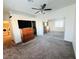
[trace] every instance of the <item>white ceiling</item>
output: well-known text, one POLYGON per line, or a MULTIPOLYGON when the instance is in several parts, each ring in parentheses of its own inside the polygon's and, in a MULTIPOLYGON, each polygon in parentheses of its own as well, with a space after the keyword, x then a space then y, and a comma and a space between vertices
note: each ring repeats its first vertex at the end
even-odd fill
POLYGON ((31 14, 35 15, 34 12, 35 14, 36 10, 33 10, 32 7, 36 8, 40 8, 41 5, 45 3, 47 4, 46 8, 52 8, 53 10, 51 11, 54 11, 60 8, 63 8, 64 7, 75 3, 75 0, 34 0, 29 2, 28 0, 4 0, 4 10, 7 10, 9 7, 9 10, 12 10, 19 11, 31 14))

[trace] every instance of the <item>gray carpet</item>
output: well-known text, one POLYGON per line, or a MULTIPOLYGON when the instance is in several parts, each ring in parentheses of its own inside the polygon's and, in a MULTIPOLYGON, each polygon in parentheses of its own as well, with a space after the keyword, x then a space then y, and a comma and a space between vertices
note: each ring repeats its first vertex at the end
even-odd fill
POLYGON ((51 33, 45 34, 44 36, 40 36, 35 38, 35 39, 26 43, 22 43, 18 45, 15 47, 10 48, 6 49, 2 49, 4 50, 3 53, 3 58, 6 59, 75 59, 74 51, 73 50, 72 43, 65 41, 64 40, 64 33, 62 32, 53 32, 51 33))

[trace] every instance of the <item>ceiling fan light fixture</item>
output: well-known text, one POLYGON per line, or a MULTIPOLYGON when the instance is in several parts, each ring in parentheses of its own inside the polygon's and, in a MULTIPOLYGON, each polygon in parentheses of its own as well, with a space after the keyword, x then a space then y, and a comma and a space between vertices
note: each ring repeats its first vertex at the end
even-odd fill
POLYGON ((44 8, 46 7, 46 4, 43 4, 40 9, 36 8, 31 8, 35 10, 40 10, 35 13, 36 14, 40 12, 43 14, 45 14, 44 10, 45 11, 49 11, 53 9, 49 8, 49 9, 44 8))

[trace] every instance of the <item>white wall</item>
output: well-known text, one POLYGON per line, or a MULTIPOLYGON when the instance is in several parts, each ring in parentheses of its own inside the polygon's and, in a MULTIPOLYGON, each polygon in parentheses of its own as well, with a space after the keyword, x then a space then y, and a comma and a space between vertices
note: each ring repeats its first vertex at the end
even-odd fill
POLYGON ((37 35, 40 36, 44 35, 43 26, 43 22, 38 20, 36 23, 37 25, 36 24, 37 30, 37 35))
POLYGON ((8 14, 4 14, 3 16, 3 20, 9 20, 9 16, 11 15, 8 14))
POLYGON ((53 12, 49 15, 50 17, 51 15, 52 19, 56 19, 63 18, 64 21, 65 19, 65 40, 68 41, 69 41, 73 43, 74 50, 76 51, 76 47, 75 42, 76 38, 75 37, 75 20, 76 22, 75 13, 75 7, 76 9, 75 4, 68 6, 61 9, 57 10, 53 12))
POLYGON ((13 35, 16 43, 22 42, 21 41, 21 37, 20 30, 18 26, 18 21, 16 20, 31 20, 36 21, 36 23, 37 35, 43 35, 43 28, 42 21, 37 19, 38 18, 28 16, 24 14, 25 15, 18 13, 20 14, 16 13, 11 13, 12 18, 10 19, 11 25, 13 29, 13 35))
POLYGON ((9 12, 5 11, 3 13, 3 20, 9 20, 9 16, 10 16, 9 12))
POLYGON ((20 29, 18 28, 18 24, 16 19, 13 19, 13 16, 12 19, 10 21, 12 28, 13 36, 16 43, 22 42, 21 41, 20 29))

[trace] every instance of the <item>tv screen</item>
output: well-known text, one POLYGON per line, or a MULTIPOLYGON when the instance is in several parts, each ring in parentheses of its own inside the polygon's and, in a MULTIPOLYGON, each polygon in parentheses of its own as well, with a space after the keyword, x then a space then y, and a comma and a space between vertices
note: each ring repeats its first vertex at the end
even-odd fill
POLYGON ((31 25, 31 21, 19 20, 18 19, 18 24, 19 28, 26 28, 31 27, 32 23, 31 25))

